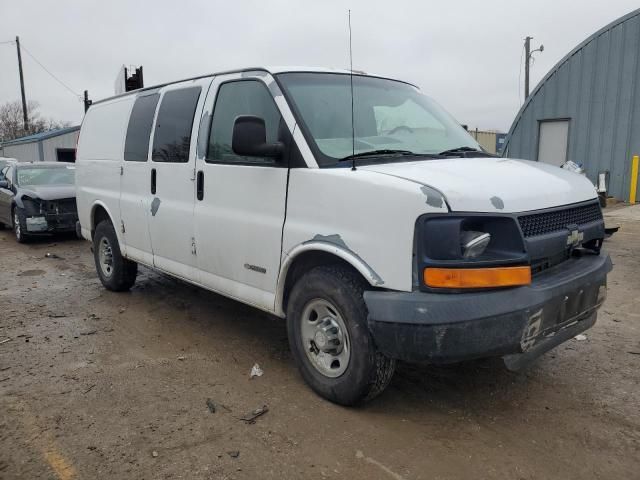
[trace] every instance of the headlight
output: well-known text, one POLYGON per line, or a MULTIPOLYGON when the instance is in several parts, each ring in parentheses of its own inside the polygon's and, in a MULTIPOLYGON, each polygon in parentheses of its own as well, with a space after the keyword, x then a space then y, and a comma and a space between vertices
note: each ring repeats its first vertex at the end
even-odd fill
POLYGON ((35 215, 43 213, 42 201, 40 199, 36 199, 25 195, 21 198, 26 211, 27 215, 35 215))
POLYGON ((479 257, 486 249, 491 239, 491 234, 477 231, 461 231, 461 240, 462 256, 466 259, 479 257))
POLYGON ((529 258, 526 251, 522 234, 515 218, 509 215, 497 216, 470 213, 464 214, 451 213, 444 215, 428 214, 420 217, 416 224, 415 251, 416 255, 415 278, 419 279, 418 286, 426 288, 447 288, 451 289, 470 288, 489 288, 520 284, 527 281, 524 275, 529 271, 529 258), (509 267, 526 267, 520 271, 509 267))

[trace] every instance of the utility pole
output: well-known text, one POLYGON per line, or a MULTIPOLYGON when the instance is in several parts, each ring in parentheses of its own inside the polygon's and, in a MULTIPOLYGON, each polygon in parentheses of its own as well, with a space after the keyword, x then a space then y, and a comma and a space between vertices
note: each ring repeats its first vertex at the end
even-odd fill
POLYGON ((85 114, 86 112, 92 104, 92 100, 90 100, 88 94, 88 90, 84 90, 84 104, 85 114))
POLYGON ((16 36, 16 42, 18 61, 19 72, 21 92, 23 113, 23 122, 25 134, 28 134, 29 125, 28 124, 28 116, 26 98, 24 84, 24 80, 22 64, 20 45, 18 36, 16 36))
POLYGON ((530 78, 530 62, 532 58, 533 53, 538 52, 543 52, 544 46, 542 45, 536 50, 531 51, 530 43, 533 37, 527 36, 525 39, 525 86, 524 84, 525 92, 525 99, 528 98, 530 92, 529 88, 530 78))

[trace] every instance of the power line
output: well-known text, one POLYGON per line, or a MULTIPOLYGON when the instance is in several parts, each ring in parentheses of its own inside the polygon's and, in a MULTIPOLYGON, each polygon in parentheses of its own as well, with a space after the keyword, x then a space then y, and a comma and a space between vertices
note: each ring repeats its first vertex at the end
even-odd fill
POLYGON ((47 69, 22 43, 22 48, 39 66, 60 84, 71 93, 80 101, 82 96, 77 93, 70 87, 61 80, 47 69))
POLYGON ((9 41, 4 41, 0 42, 0 45, 5 44, 13 44, 16 42, 12 40, 9 41))

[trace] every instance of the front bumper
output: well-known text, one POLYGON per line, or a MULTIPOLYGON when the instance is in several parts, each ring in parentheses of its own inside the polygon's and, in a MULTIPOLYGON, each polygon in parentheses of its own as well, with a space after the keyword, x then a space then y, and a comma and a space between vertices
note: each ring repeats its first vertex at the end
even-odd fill
POLYGON ((369 328, 379 349, 390 357, 410 362, 449 363, 470 359, 502 356, 508 368, 516 370, 527 364, 550 349, 592 326, 596 320, 596 312, 606 298, 606 275, 613 268, 609 256, 603 252, 599 255, 586 255, 571 259, 535 277, 530 286, 481 292, 459 293, 443 293, 367 291, 364 296, 369 313, 369 328))
POLYGON ((41 234, 63 232, 70 232, 75 231, 78 218, 77 213, 61 213, 57 214, 53 213, 48 213, 48 214, 28 216, 26 219, 26 229, 29 234, 41 234))

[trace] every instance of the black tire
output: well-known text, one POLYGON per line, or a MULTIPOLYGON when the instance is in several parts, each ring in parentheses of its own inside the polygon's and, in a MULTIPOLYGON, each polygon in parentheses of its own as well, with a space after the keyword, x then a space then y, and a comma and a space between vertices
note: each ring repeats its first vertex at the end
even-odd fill
POLYGON ((339 265, 317 267, 304 274, 293 287, 287 303, 287 327, 290 346, 295 360, 302 376, 315 392, 327 399, 338 404, 350 406, 373 399, 387 387, 395 371, 395 360, 388 358, 378 351, 370 334, 367 324, 367 308, 363 299, 366 283, 355 271, 339 265), (319 299, 327 301, 339 312, 348 333, 350 348, 350 356, 346 369, 337 378, 330 378, 316 368, 306 353, 307 346, 303 337, 302 322, 308 321, 303 317, 308 306, 319 299))
POLYGON ((124 258, 121 253, 116 233, 114 228, 110 221, 104 220, 97 225, 93 238, 93 251, 96 270, 101 281, 105 288, 114 291, 127 291, 134 285, 137 274, 137 263, 124 258), (105 246, 104 241, 110 249, 110 263, 108 269, 103 268, 100 250, 105 246))
POLYGON ((15 206, 12 211, 12 225, 16 239, 18 243, 26 243, 30 240, 30 236, 25 233, 27 231, 26 224, 26 216, 23 210, 19 207, 15 206))

